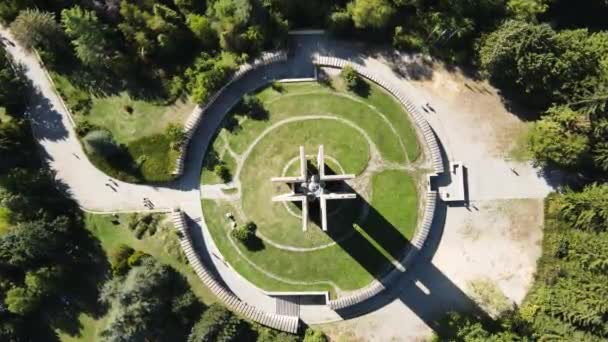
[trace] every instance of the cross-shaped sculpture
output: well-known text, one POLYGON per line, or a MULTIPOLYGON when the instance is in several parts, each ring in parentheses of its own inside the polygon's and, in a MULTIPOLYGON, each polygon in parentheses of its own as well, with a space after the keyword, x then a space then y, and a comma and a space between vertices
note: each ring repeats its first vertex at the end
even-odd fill
POLYGON ((288 183, 291 189, 291 193, 284 194, 272 197, 272 201, 277 202, 302 202, 302 227, 303 231, 307 231, 308 217, 308 209, 309 203, 318 200, 320 205, 322 227, 323 231, 327 231, 327 200, 353 199, 356 198, 356 194, 350 193, 340 193, 328 192, 325 186, 327 182, 334 181, 344 181, 355 178, 355 174, 331 175, 325 175, 324 152, 323 145, 320 145, 317 157, 318 173, 308 177, 307 163, 305 154, 304 147, 300 145, 300 175, 293 177, 274 177, 270 180, 276 182, 288 183))

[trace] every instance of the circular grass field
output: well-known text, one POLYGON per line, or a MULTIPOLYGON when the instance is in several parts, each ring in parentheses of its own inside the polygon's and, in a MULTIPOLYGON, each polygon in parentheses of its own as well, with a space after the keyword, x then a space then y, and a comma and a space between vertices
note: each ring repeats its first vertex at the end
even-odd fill
POLYGON ((316 291, 327 290, 336 295, 363 287, 386 272, 403 256, 416 229, 418 208, 416 160, 420 150, 415 132, 406 112, 387 92, 369 83, 369 91, 364 97, 342 89, 339 79, 326 86, 315 82, 291 83, 262 89, 255 94, 262 102, 267 113, 265 119, 257 120, 239 114, 238 106, 228 115, 207 156, 202 174, 203 192, 202 205, 206 223, 215 242, 226 261, 245 278, 266 291, 316 291), (274 176, 296 176, 299 172, 299 146, 304 146, 310 170, 317 168, 316 157, 319 145, 324 145, 326 173, 350 173, 356 175, 356 179, 335 184, 333 190, 357 193, 357 199, 328 201, 328 232, 321 231, 318 203, 311 202, 307 232, 302 231, 300 203, 271 202, 272 197, 290 191, 287 185, 269 181, 274 176), (225 216, 231 212, 239 225, 253 220, 257 226, 255 242, 246 245, 232 238, 230 222, 225 216), (212 170, 219 162, 229 168, 232 175, 231 189, 227 190, 212 170), (207 198, 204 187, 224 187, 223 194, 212 190, 207 198))

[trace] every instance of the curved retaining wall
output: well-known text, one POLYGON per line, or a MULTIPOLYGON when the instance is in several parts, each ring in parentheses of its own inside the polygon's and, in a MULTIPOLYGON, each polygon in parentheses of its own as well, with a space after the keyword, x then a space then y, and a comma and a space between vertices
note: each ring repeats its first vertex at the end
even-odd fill
POLYGON ((203 114, 223 92, 226 88, 236 81, 240 79, 250 71, 269 64, 288 60, 287 59, 287 54, 281 50, 280 52, 266 53, 261 57, 250 63, 245 64, 240 67, 225 85, 221 88, 212 96, 208 100, 203 106, 197 105, 189 117, 184 126, 184 132, 187 140, 181 145, 173 174, 175 176, 181 176, 183 173, 188 146, 192 137, 195 133, 202 118, 203 114))
POLYGON ((230 291, 217 281, 204 266, 195 250, 187 228, 187 225, 184 214, 181 210, 175 209, 172 214, 172 218, 175 226, 181 234, 180 238, 180 244, 190 264, 205 286, 209 288, 213 294, 217 296, 227 307, 248 319, 276 329, 292 333, 297 333, 300 319, 296 316, 290 316, 274 314, 263 311, 242 301, 230 291))
MULTIPOLYGON (((442 157, 439 148, 437 140, 429 124, 422 114, 418 111, 415 105, 395 86, 383 80, 376 77, 373 73, 363 66, 352 63, 346 60, 334 57, 320 56, 316 55, 313 59, 313 63, 318 66, 325 66, 337 68, 342 68, 348 65, 352 67, 357 73, 379 85, 385 89, 400 101, 403 106, 407 109, 422 133, 430 153, 434 170, 436 174, 443 173, 444 169, 442 157)), ((389 283, 395 277, 402 272, 395 269, 380 280, 374 280, 371 284, 348 295, 328 302, 329 307, 334 310, 343 309, 354 305, 360 303, 373 297, 386 289, 385 284, 389 283)), ((428 236, 433 220, 437 199, 437 191, 427 190, 426 204, 421 225, 412 241, 413 247, 404 257, 400 262, 406 269, 412 261, 417 252, 422 248, 428 236)))

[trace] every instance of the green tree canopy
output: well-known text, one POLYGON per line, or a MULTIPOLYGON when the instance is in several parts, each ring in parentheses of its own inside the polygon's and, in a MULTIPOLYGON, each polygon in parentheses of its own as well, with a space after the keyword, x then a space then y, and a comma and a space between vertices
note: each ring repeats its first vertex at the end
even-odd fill
POLYGON ((395 13, 395 9, 389 0, 355 0, 348 4, 349 13, 350 13, 354 23, 357 28, 367 28, 378 29, 385 28, 388 24, 391 18, 395 13))
POLYGON ((56 40, 61 32, 61 27, 56 21, 53 13, 40 11, 36 9, 27 9, 20 12, 16 19, 10 26, 10 28, 16 40, 27 49, 36 48, 42 48, 49 49, 56 44, 56 40))
POLYGON ((194 325, 188 338, 188 342, 204 342, 208 341, 223 342, 234 342, 243 340, 248 332, 246 324, 223 306, 216 304, 212 304, 203 314, 198 322, 194 325))
POLYGON ((61 22, 65 32, 72 40, 77 57, 86 65, 105 65, 108 61, 110 57, 111 49, 105 35, 106 27, 98 19, 95 13, 92 11, 83 10, 79 5, 74 7, 61 11, 61 22))
POLYGON ((550 164, 568 168, 578 166, 587 155, 589 148, 589 141, 586 131, 587 130, 584 118, 579 114, 566 107, 554 107, 549 110, 546 116, 535 124, 530 134, 530 150, 536 162, 541 165, 546 165, 550 164))

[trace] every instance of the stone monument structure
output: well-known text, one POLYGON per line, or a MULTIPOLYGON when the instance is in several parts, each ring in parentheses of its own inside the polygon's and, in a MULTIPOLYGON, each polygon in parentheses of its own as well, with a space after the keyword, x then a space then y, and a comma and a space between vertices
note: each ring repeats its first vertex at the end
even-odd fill
POLYGON ((304 147, 300 146, 299 150, 300 172, 300 176, 284 177, 275 177, 271 178, 272 182, 288 183, 292 192, 272 197, 272 201, 277 202, 301 202, 302 208, 302 227, 303 231, 307 231, 309 212, 309 206, 318 200, 320 207, 322 229, 327 232, 327 201, 331 200, 352 199, 356 198, 356 194, 331 192, 326 187, 327 182, 338 181, 344 181, 355 178, 355 174, 329 175, 325 175, 325 161, 323 145, 320 144, 317 157, 318 173, 309 175, 304 147))

